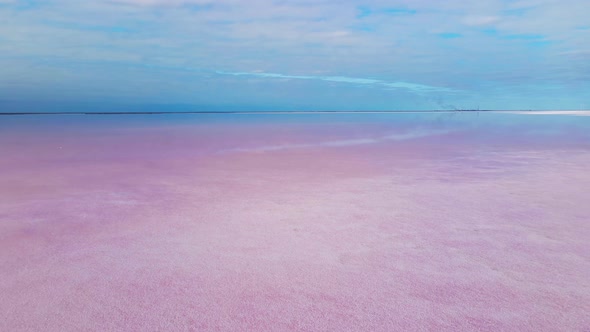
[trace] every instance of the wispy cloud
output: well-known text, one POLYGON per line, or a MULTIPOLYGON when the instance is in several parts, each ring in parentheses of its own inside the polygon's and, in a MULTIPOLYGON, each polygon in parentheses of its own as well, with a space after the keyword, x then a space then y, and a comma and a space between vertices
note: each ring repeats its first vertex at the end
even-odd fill
POLYGON ((413 9, 403 8, 398 8, 384 7, 380 8, 378 7, 358 6, 358 11, 357 18, 363 18, 368 17, 374 15, 412 15, 417 13, 417 11, 413 9))
POLYGON ((286 100, 293 102, 288 109, 422 109, 436 106, 426 100, 439 98, 460 108, 484 107, 505 109, 536 108, 588 108, 589 83, 587 3, 577 0, 485 0, 479 1, 389 0, 321 0, 99 0, 89 1, 67 0, 0 0, 0 98, 34 98, 41 95, 82 100, 90 96, 102 100, 118 98, 136 101, 151 100, 213 104, 221 100, 233 104, 284 105, 286 100), (550 90, 539 88, 540 84, 555 87, 550 90), (216 68, 226 71, 215 74, 216 68))
POLYGON ((493 25, 501 21, 501 17, 497 16, 467 16, 462 19, 462 21, 465 25, 472 26, 486 26, 493 25))
POLYGON ((243 76, 247 76, 265 78, 295 79, 308 80, 318 80, 332 82, 345 83, 359 85, 367 85, 384 88, 393 89, 405 89, 416 93, 439 92, 459 92, 450 88, 433 86, 421 84, 399 81, 393 82, 376 79, 340 76, 321 76, 299 75, 290 75, 274 73, 254 72, 232 72, 216 71, 216 73, 222 75, 243 76))
POLYGON ((213 0, 109 0, 115 3, 119 3, 132 5, 147 6, 173 6, 194 5, 208 5, 214 2, 213 0))
POLYGON ((439 33, 438 36, 445 39, 453 39, 462 37, 462 34, 456 33, 439 33))

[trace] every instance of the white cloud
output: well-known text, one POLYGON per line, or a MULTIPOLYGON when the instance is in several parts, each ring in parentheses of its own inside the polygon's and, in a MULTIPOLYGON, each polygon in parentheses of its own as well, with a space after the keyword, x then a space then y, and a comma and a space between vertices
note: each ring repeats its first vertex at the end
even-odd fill
MULTIPOLYGON (((392 94, 454 94, 457 90, 476 99, 484 95, 494 100, 511 95, 521 98, 525 89, 530 96, 537 81, 547 81, 556 86, 568 87, 559 91, 579 91, 577 99, 583 99, 589 73, 583 51, 590 49, 585 2, 576 0, 546 1, 537 0, 515 1, 487 0, 478 1, 384 0, 362 1, 232 0, 107 0, 87 1, 71 0, 33 1, 23 7, 24 1, 0 0, 0 84, 33 80, 51 82, 50 74, 42 80, 37 76, 57 71, 91 81, 96 72, 103 72, 105 77, 118 75, 123 68, 143 68, 145 72, 169 69, 171 74, 198 68, 211 72, 218 68, 252 77, 280 80, 320 80, 333 83, 325 86, 340 91, 358 86, 373 87, 377 89, 360 89, 359 95, 379 90, 390 101, 392 94), (502 40, 503 35, 539 35, 545 44, 523 39, 502 40), (386 15, 396 9, 412 11, 412 15, 386 15), (369 15, 359 15, 361 5, 369 6, 369 15), (444 40, 439 34, 457 34, 458 38, 444 40), (569 82, 579 82, 577 90, 568 88, 569 82), (80 69, 81 65, 92 66, 94 71, 80 69), (499 90, 497 86, 510 86, 510 90, 499 90), (23 64, 18 68, 8 68, 14 63, 23 64), (259 76, 253 75, 252 69, 260 70, 259 76), (287 75, 287 73, 304 73, 310 75, 287 75)), ((181 86, 187 81, 180 81, 162 83, 163 88, 181 86)), ((228 77, 214 77, 210 80, 229 81, 228 77)), ((204 79, 195 74, 195 80, 204 79)), ((458 105, 462 102, 447 100, 458 105)))
POLYGON ((208 5, 213 3, 216 1, 208 0, 105 0, 102 2, 140 6, 165 6, 170 7, 186 5, 208 5))
POLYGON ((465 24, 471 26, 481 26, 492 25, 499 22, 502 19, 498 16, 467 16, 461 21, 465 24))
POLYGON ((218 71, 215 73, 222 75, 245 76, 268 78, 296 79, 309 80, 317 80, 342 83, 346 83, 360 85, 370 85, 378 87, 383 87, 397 89, 404 89, 419 93, 426 92, 457 92, 454 90, 449 88, 432 86, 428 85, 404 82, 390 82, 376 79, 352 77, 336 76, 320 76, 298 75, 289 75, 273 73, 249 72, 230 72, 218 71))

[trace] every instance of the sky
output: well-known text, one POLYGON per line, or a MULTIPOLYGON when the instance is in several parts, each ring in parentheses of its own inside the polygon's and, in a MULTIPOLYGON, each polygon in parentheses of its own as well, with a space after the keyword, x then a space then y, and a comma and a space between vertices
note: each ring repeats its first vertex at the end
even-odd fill
POLYGON ((590 109, 590 2, 576 0, 484 0, 478 1, 376 0, 372 1, 348 0, 249 0, 45 0, 0 0, 0 111, 73 111, 81 108, 107 110, 423 110, 462 109, 590 109))

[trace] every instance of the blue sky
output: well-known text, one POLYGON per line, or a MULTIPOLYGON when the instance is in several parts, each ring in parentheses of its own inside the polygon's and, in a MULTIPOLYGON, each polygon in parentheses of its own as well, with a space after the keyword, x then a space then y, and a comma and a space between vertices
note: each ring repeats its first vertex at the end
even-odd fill
POLYGON ((250 0, 88 0, 0 0, 0 105, 33 105, 39 110, 83 103, 113 108, 126 105, 190 109, 337 110, 454 109, 590 109, 590 2, 574 0, 514 0, 448 1, 404 0, 394 1, 316 0, 250 0))

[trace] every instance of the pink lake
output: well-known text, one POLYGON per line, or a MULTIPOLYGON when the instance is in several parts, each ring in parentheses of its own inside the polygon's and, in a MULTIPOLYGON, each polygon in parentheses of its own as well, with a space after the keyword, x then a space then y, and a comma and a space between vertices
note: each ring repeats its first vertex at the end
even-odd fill
POLYGON ((325 115, 76 116, 0 117, 0 331, 590 331, 590 118, 574 115, 478 114, 325 115))

